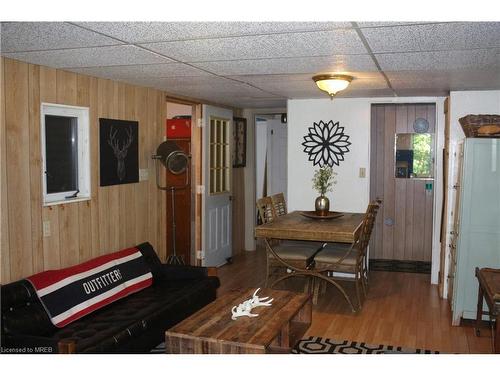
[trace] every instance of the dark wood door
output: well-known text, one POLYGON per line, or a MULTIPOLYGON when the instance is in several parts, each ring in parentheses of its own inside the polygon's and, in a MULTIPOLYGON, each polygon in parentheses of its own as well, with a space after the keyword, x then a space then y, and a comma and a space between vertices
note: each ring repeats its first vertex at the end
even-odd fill
POLYGON ((434 181, 429 179, 395 178, 395 172, 396 159, 395 152, 395 133, 415 133, 414 126, 416 118, 425 118, 429 124, 428 133, 435 134, 436 112, 436 104, 374 104, 371 111, 371 154, 370 195, 372 200, 378 197, 383 198, 383 205, 378 215, 370 244, 370 259, 417 261, 430 262, 432 253, 433 213, 434 181))
MULTIPOLYGON (((175 216, 176 230, 175 239, 176 255, 181 256, 186 264, 190 264, 191 258, 191 220, 192 216, 191 203, 192 194, 191 187, 191 182, 190 180, 188 186, 182 189, 175 189, 174 197, 175 207, 175 216)), ((166 190, 167 216, 167 256, 173 255, 173 236, 172 193, 170 189, 166 190)), ((166 173, 167 186, 184 186, 186 179, 186 174, 184 173, 177 175, 170 173, 167 168, 166 173)), ((175 139, 175 141, 184 152, 190 155, 190 149, 191 139, 175 139)))

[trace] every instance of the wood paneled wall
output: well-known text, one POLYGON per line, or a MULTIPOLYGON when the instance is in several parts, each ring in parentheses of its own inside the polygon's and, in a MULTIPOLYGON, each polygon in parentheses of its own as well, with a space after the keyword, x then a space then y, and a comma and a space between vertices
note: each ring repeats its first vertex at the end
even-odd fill
POLYGON ((97 256, 146 241, 151 242, 162 259, 166 260, 166 238, 165 229, 166 213, 165 194, 156 188, 154 168, 151 155, 164 137, 164 120, 166 116, 165 94, 160 91, 25 63, 1 57, 0 68, 1 80, 0 147, 1 229, 0 234, 2 283, 13 281, 40 271, 73 265, 97 256), (42 207, 40 131, 40 106, 43 102, 90 107, 90 127, 92 200, 71 203, 47 207, 42 207), (139 121, 139 168, 149 170, 149 179, 138 183, 105 187, 99 187, 99 156, 98 121, 100 117, 139 121), (50 221, 51 235, 44 238, 42 228, 43 221, 50 221))
POLYGON ((394 149, 396 133, 414 133, 413 124, 417 118, 427 119, 429 123, 429 133, 435 133, 436 115, 436 104, 377 104, 372 106, 371 117, 371 147, 370 200, 379 197, 383 199, 382 209, 378 213, 370 245, 370 258, 375 259, 409 260, 431 262, 432 252, 433 203, 434 191, 426 191, 425 184, 429 182, 434 185, 434 181, 414 179, 395 178, 395 153, 394 149))

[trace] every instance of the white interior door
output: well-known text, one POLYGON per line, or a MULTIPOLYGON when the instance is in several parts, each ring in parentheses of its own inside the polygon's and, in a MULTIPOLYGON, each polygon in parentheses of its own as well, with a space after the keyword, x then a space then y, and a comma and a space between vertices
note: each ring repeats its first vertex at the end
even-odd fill
POLYGON ((227 258, 232 256, 232 232, 231 181, 232 163, 231 156, 232 122, 233 114, 230 110, 204 105, 203 110, 203 170, 204 196, 202 209, 203 217, 202 223, 203 239, 203 251, 202 266, 220 266, 227 262, 227 258))
POLYGON ((256 201, 264 196, 264 186, 266 169, 267 151, 267 120, 263 119, 257 119, 256 123, 255 132, 255 143, 256 151, 255 155, 256 161, 256 201))
POLYGON ((286 199, 287 181, 287 126, 278 118, 267 121, 267 167, 268 195, 272 195, 283 192, 286 199))

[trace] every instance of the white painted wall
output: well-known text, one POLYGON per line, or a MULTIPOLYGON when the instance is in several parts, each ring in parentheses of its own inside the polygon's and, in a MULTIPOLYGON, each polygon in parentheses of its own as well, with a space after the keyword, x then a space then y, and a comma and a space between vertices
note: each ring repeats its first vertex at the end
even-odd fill
POLYGON ((500 90, 493 91, 460 91, 450 92, 450 114, 451 128, 450 137, 451 141, 457 141, 464 138, 465 136, 461 127, 458 121, 460 118, 470 114, 500 114, 500 90))
POLYGON ((288 200, 289 210, 311 210, 315 199, 318 194, 313 190, 311 180, 315 169, 303 151, 302 143, 308 127, 312 126, 313 122, 334 120, 339 121, 341 126, 345 127, 345 133, 350 136, 349 140, 352 144, 349 153, 345 154, 345 160, 333 169, 338 173, 338 183, 334 187, 334 192, 329 194, 332 210, 351 212, 365 212, 369 199, 370 165, 370 138, 371 104, 378 103, 436 103, 436 158, 435 165, 434 202, 432 266, 431 283, 438 283, 440 241, 439 240, 442 197, 442 158, 438 156, 442 154, 444 131, 444 97, 404 97, 402 98, 368 98, 324 99, 288 100, 288 200), (359 178, 359 168, 366 168, 366 178, 359 178))
POLYGON ((446 249, 443 281, 444 279, 444 289, 443 298, 448 298, 447 294, 448 288, 448 272, 450 259, 449 246, 451 239, 449 234, 452 229, 453 221, 453 211, 455 200, 456 192, 453 186, 456 182, 458 171, 455 164, 456 157, 454 153, 457 148, 458 144, 464 141, 465 135, 458 120, 463 117, 469 114, 500 114, 500 89, 493 91, 462 91, 450 92, 450 161, 451 163, 448 174, 448 179, 449 183, 447 187, 448 195, 449 199, 447 215, 446 243, 446 249))
POLYGON ((337 178, 338 182, 334 187, 334 191, 328 194, 331 210, 353 212, 365 212, 369 199, 369 174, 364 178, 359 178, 359 167, 369 169, 369 155, 371 100, 364 98, 360 99, 328 99, 288 100, 288 206, 290 211, 297 210, 314 210, 314 201, 318 194, 313 188, 311 180, 316 169, 308 159, 308 155, 303 152, 302 139, 308 132, 308 127, 321 120, 327 122, 331 120, 340 122, 351 143, 350 151, 344 155, 346 160, 333 168, 338 174, 337 178))

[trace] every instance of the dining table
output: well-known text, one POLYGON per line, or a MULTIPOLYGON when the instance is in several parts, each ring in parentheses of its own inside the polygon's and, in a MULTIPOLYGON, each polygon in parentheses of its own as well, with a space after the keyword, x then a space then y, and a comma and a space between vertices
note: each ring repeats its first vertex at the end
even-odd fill
POLYGON ((271 222, 260 225, 255 228, 255 237, 263 239, 267 250, 274 256, 276 260, 292 271, 280 277, 272 283, 271 289, 278 283, 288 278, 295 277, 310 277, 324 280, 333 285, 341 292, 349 303, 352 310, 356 311, 350 300, 343 289, 338 283, 322 273, 315 271, 313 267, 301 268, 291 264, 277 254, 273 247, 280 240, 294 240, 305 241, 347 243, 354 243, 358 237, 360 233, 365 215, 364 213, 352 213, 344 212, 332 213, 327 217, 314 217, 314 214, 308 211, 294 211, 277 217, 271 222))

